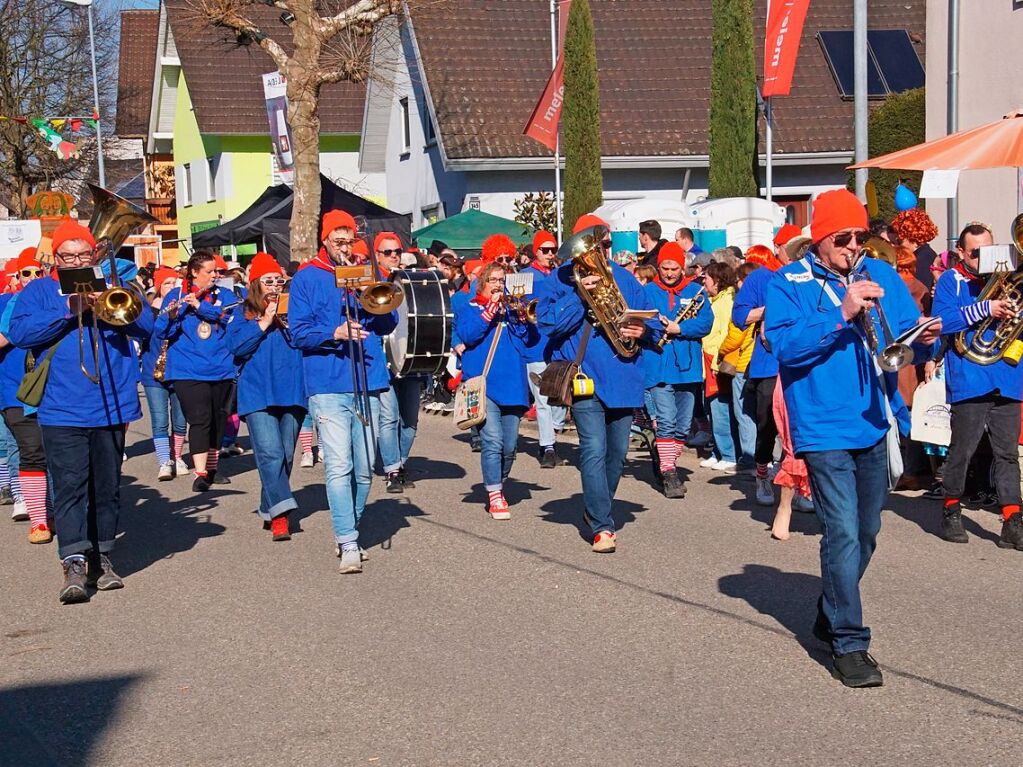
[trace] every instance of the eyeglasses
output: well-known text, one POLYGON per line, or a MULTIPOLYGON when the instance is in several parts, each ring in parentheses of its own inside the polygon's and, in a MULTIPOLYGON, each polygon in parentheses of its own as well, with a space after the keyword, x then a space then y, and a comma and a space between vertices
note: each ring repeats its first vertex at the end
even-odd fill
POLYGON ((74 262, 81 263, 90 260, 94 254, 94 250, 91 249, 80 253, 67 254, 69 253, 56 253, 55 257, 67 262, 74 262))
POLYGON ((334 247, 339 248, 349 248, 353 246, 356 241, 355 239, 332 239, 326 241, 334 247))
POLYGON ((505 281, 505 277, 495 278, 493 277, 486 280, 486 284, 503 284, 505 281))
POLYGON ((870 232, 863 230, 837 233, 833 237, 833 242, 836 247, 841 248, 850 245, 854 237, 859 245, 863 245, 870 236, 870 232))
POLYGON ((260 281, 263 285, 268 286, 282 285, 286 283, 286 278, 282 276, 278 277, 266 277, 260 278, 260 281))
POLYGON ((538 250, 544 254, 553 254, 557 253, 558 248, 555 246, 541 246, 538 250))
POLYGON ((24 269, 20 271, 20 276, 25 278, 32 277, 38 277, 42 273, 40 269, 24 269))
POLYGON ((382 249, 377 251, 379 255, 390 256, 395 255, 400 256, 403 251, 399 247, 394 249, 382 249))

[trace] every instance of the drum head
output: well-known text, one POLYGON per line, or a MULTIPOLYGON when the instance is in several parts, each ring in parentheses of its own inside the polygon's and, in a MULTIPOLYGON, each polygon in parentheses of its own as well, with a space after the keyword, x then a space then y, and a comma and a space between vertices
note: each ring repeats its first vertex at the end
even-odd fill
POLYGON ((436 271, 397 270, 389 277, 401 289, 404 299, 398 309, 398 323, 396 329, 385 341, 390 369, 395 376, 404 376, 417 373, 435 375, 445 367, 450 348, 453 319, 447 280, 436 271))

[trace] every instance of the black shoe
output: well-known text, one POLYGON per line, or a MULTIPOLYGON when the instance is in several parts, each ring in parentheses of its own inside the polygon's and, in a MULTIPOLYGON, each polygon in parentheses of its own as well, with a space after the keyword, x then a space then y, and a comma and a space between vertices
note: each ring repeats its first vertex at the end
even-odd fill
POLYGON ((961 505, 957 503, 952 506, 944 507, 941 523, 941 535, 944 540, 955 543, 968 543, 969 538, 963 526, 962 519, 961 505))
POLYGON ((930 488, 923 493, 921 497, 926 499, 939 500, 943 500, 945 497, 945 492, 942 483, 939 481, 935 481, 930 488))
POLYGON ((471 451, 474 453, 480 453, 482 449, 481 439, 475 438, 470 441, 471 451))
POLYGON ((663 491, 666 498, 684 498, 686 493, 686 488, 676 471, 672 471, 663 473, 663 491))
POLYGON ((387 473, 386 478, 386 493, 398 494, 403 493, 403 488, 399 473, 396 471, 387 473))
POLYGON ((88 602, 90 598, 86 589, 86 561, 84 556, 78 555, 72 555, 62 561, 64 576, 64 583, 59 595, 60 602, 64 604, 70 604, 88 602))
POLYGON ((210 484, 208 476, 196 475, 192 487, 193 492, 207 492, 210 488, 210 484))
POLYGON ((812 628, 813 636, 821 642, 828 645, 830 647, 833 640, 833 636, 829 621, 823 613, 822 606, 822 599, 819 598, 816 618, 812 628))
POLYGON ((540 458, 540 468, 545 469, 554 469, 558 464, 558 459, 553 447, 549 447, 542 450, 540 458))
POLYGON ((856 688, 879 687, 883 685, 883 676, 875 661, 866 650, 860 650, 844 654, 833 654, 834 667, 833 675, 847 687, 856 688))
POLYGON ((230 478, 215 470, 208 472, 208 481, 214 485, 226 485, 231 484, 230 478))
POLYGON ((404 489, 415 489, 415 483, 408 476, 406 468, 403 465, 398 471, 400 481, 404 489))
POLYGON ((1000 538, 997 543, 998 547, 1007 549, 1012 548, 1023 551, 1023 512, 1016 512, 1003 522, 1003 526, 1000 538))
POLYGON ((12 505, 16 502, 11 489, 9 486, 0 487, 0 505, 12 505))
POLYGON ((107 554, 89 556, 86 580, 87 585, 102 591, 124 588, 123 581, 112 568, 112 564, 107 554))

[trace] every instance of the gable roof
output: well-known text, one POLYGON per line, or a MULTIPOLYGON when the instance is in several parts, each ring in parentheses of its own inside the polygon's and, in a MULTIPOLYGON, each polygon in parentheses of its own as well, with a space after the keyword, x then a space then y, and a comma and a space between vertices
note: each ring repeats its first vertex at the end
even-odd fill
POLYGON ((156 62, 160 11, 154 10, 125 10, 120 13, 120 34, 115 132, 118 136, 126 138, 141 138, 147 135, 150 107, 153 89, 153 74, 156 62))
MULTIPOLYGON (((412 24, 422 75, 431 98, 441 144, 447 160, 550 157, 548 149, 521 134, 551 72, 549 0, 509 0, 481 3, 476 0, 446 0, 412 12, 412 24)), ((711 3, 701 0, 590 0, 595 27, 601 102, 602 156, 607 157, 700 157, 708 153, 711 61, 711 3)), ((853 104, 841 99, 815 35, 821 29, 852 29, 852 4, 847 0, 814 0, 806 20, 790 96, 773 99, 775 122, 774 149, 777 154, 851 151, 853 146, 853 104)), ((922 38, 925 32, 925 0, 874 0, 870 7, 870 29, 906 29, 922 38)), ((766 0, 755 0, 754 33, 758 78, 762 75, 766 0)), ((923 44, 914 46, 923 61, 923 44)))
MULTIPOLYGON (((239 46, 230 30, 205 25, 196 15, 195 4, 187 0, 163 0, 200 131, 205 134, 226 135, 266 135, 269 131, 261 75, 276 71, 274 61, 257 45, 239 46)), ((347 82, 324 85, 321 90, 319 111, 322 134, 360 134, 365 98, 365 85, 347 82)), ((255 3, 243 7, 244 14, 290 52, 291 46, 290 33, 280 20, 281 10, 270 5, 255 3)))

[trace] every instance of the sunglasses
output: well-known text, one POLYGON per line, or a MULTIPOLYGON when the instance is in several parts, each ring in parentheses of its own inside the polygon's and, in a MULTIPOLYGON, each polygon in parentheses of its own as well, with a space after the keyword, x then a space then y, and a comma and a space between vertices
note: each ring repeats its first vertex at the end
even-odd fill
POLYGON ((498 256, 495 260, 497 263, 506 265, 511 263, 514 257, 508 256, 498 256))
POLYGON ((833 240, 834 245, 839 248, 848 246, 855 237, 858 245, 863 245, 871 235, 868 231, 861 230, 859 231, 838 233, 834 235, 833 240))
POLYGON ((538 250, 544 254, 553 254, 557 253, 558 248, 555 246, 541 246, 538 250))
POLYGON ((20 272, 21 277, 38 277, 42 273, 40 269, 25 269, 20 272))
POLYGON ((378 254, 386 256, 390 256, 395 255, 400 256, 403 251, 399 248, 394 249, 382 249, 378 251, 378 254))
POLYGON ((267 286, 282 285, 286 283, 286 278, 282 277, 266 277, 259 279, 262 284, 267 286))

